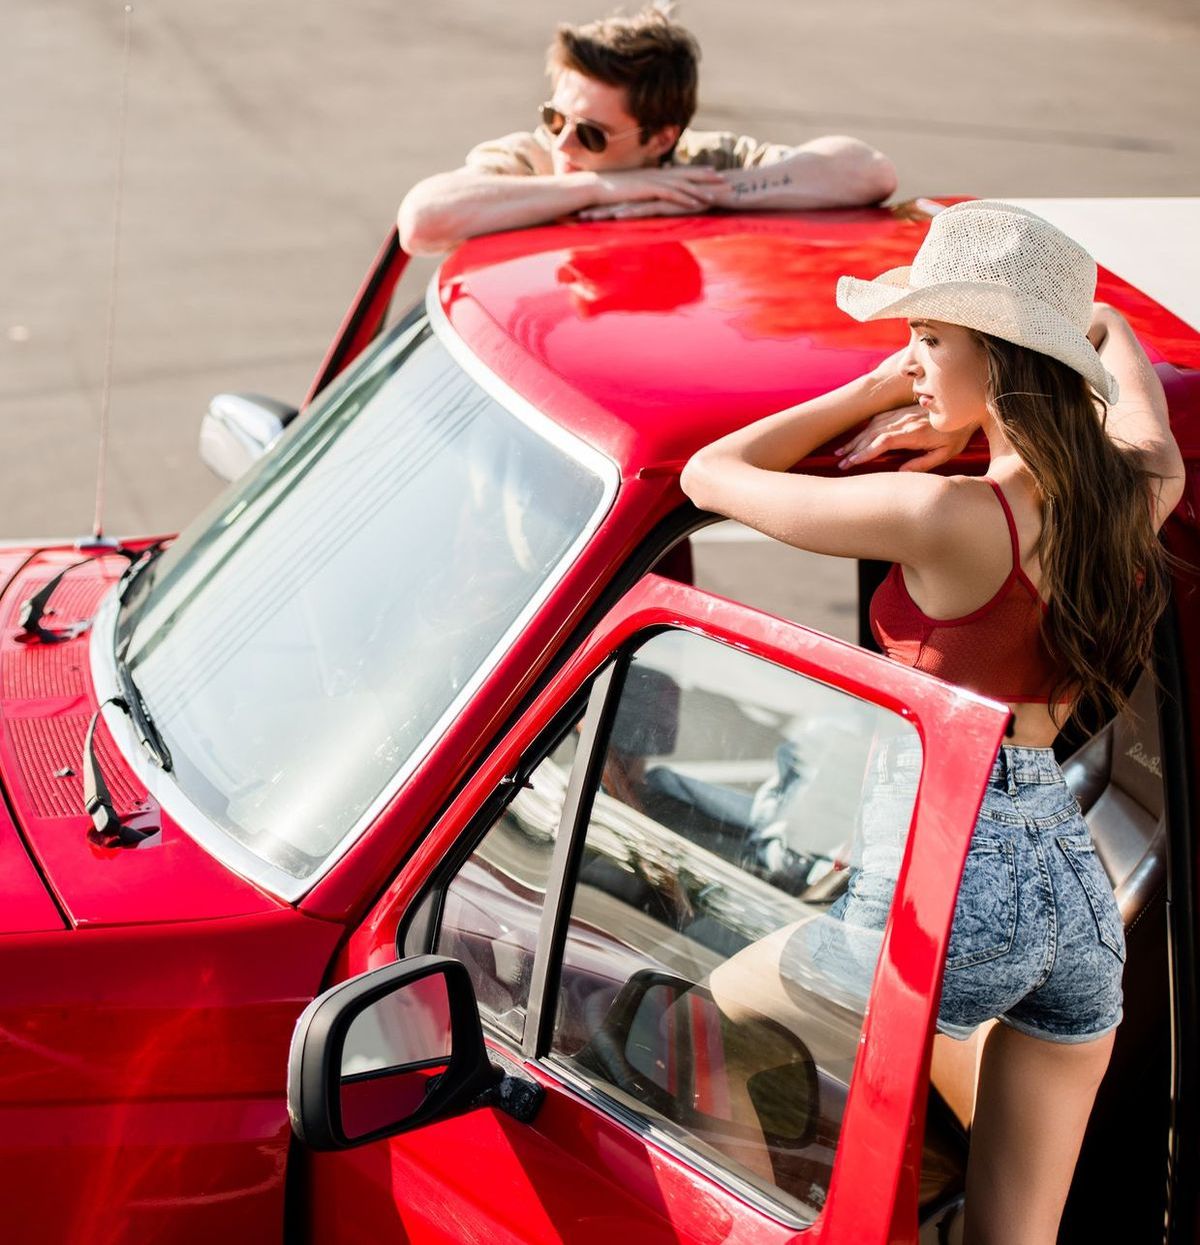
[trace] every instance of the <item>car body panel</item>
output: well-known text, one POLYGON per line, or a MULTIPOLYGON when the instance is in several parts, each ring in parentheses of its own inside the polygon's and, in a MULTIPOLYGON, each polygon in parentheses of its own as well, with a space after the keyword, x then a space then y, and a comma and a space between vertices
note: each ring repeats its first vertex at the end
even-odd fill
POLYGON ((290 1136, 284 1102, 288 1043, 296 1015, 316 992, 341 930, 285 909, 263 915, 145 927, 87 929, 4 939, 4 988, 0 995, 0 1158, 8 1240, 36 1242, 201 1242, 223 1233, 228 1240, 279 1239, 290 1136))
MULTIPOLYGON (((836 387, 866 370, 905 342, 908 330, 898 319, 858 323, 836 308, 833 295, 839 274, 868 276, 909 263, 927 229, 927 220, 910 221, 880 209, 789 216, 701 217, 601 227, 566 224, 475 240, 458 249, 440 269, 439 299, 451 324, 470 349, 544 410, 623 463, 655 464, 685 460, 697 447, 749 420, 836 387), (699 274, 678 306, 639 306, 637 300, 653 284, 640 279, 644 267, 660 262, 663 250, 683 252, 699 274)), ((1200 368, 1200 337, 1185 322, 1119 277, 1101 269, 1097 297, 1124 312, 1153 359, 1186 368, 1200 368)))
MULTIPOLYGON (((97 702, 90 675, 87 633, 60 644, 22 643, 16 636, 16 621, 22 601, 65 567, 80 560, 76 550, 56 550, 32 555, 0 595, 0 670, 0 762, 10 803, 27 846, 72 925, 124 925, 195 920, 269 911, 280 904, 223 867, 164 815, 112 742, 105 726, 97 727, 98 754, 118 812, 135 820, 142 829, 162 831, 136 848, 106 847, 90 839, 91 821, 84 808, 81 778, 84 735, 97 702)), ((67 573, 50 602, 56 613, 43 620, 45 626, 58 627, 89 616, 129 563, 120 556, 100 557, 67 573)))
POLYGON ((3 934, 18 934, 65 929, 66 921, 43 883, 41 876, 12 820, 5 805, 0 804, 0 908, 5 914, 3 934))

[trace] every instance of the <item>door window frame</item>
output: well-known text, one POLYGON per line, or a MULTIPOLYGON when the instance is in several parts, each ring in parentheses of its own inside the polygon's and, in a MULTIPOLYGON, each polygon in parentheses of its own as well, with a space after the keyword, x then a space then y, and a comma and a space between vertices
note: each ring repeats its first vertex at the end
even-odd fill
MULTIPOLYGON (((597 1091, 586 1088, 548 1056, 562 956, 573 892, 573 865, 579 858, 607 738, 631 652, 655 632, 675 628, 726 644, 897 713, 915 726, 921 739, 924 761, 913 821, 872 985, 825 1207, 815 1223, 805 1226, 813 1239, 887 1240, 891 1222, 915 1217, 928 1057, 949 930, 970 834, 1007 721, 1007 708, 857 647, 650 573, 626 593, 561 668, 460 792, 366 924, 379 934, 390 926, 390 946, 377 939, 372 966, 420 949, 413 946, 414 917, 448 881, 444 861, 451 852, 460 863, 487 831, 562 730, 565 717, 590 685, 582 735, 568 784, 535 957, 521 1056, 545 1080, 554 1082, 785 1224, 790 1218, 778 1203, 686 1150, 597 1091), (855 1196, 895 1171, 894 1199, 855 1196)), ((513 1038, 488 1032, 501 1049, 514 1050, 513 1038)), ((435 935, 436 923, 426 923, 426 937, 435 935)))

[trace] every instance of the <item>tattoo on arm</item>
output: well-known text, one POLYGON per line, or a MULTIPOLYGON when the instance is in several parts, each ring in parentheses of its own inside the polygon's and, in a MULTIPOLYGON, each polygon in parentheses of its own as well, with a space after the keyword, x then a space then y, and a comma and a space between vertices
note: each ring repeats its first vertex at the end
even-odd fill
POLYGON ((753 195, 783 188, 792 185, 792 179, 789 173, 785 172, 773 177, 768 174, 749 178, 737 184, 732 187, 733 194, 738 197, 746 197, 753 195))

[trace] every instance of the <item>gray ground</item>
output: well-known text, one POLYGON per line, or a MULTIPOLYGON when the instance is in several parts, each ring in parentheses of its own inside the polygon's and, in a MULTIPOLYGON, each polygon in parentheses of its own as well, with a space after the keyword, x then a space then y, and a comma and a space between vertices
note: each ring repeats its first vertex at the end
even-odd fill
MULTIPOLYGON (((244 388, 298 401, 408 184, 451 164, 478 138, 525 126, 544 92, 541 52, 554 22, 603 12, 593 0, 522 3, 275 0, 141 0, 134 16, 107 514, 113 532, 168 531, 185 523, 217 490, 195 453, 197 422, 211 392, 244 388)), ((889 151, 902 171, 902 194, 1112 195, 1200 193, 1200 6, 1186 0, 1007 0, 1003 3, 759 0, 690 0, 683 14, 706 48, 700 122, 787 141, 838 130, 859 135, 889 151)), ((123 16, 116 0, 1 0, 0 113, 9 123, 0 152, 0 214, 5 238, 0 274, 0 457, 6 468, 0 535, 77 534, 90 527, 109 277, 123 16)), ((414 294, 431 270, 425 264, 410 279, 414 294)))

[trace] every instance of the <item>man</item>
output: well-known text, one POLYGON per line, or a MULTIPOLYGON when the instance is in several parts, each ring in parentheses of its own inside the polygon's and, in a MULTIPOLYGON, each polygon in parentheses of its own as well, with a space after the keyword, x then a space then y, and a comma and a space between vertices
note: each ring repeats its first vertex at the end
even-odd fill
POLYGON ((843 136, 826 136, 793 148, 729 134, 688 130, 696 105, 699 50, 693 37, 659 10, 649 9, 630 17, 613 17, 578 27, 560 26, 547 56, 553 96, 540 110, 542 123, 535 132, 512 134, 473 148, 461 169, 427 178, 413 188, 401 204, 398 220, 402 246, 412 254, 437 254, 476 234, 530 226, 570 215, 586 220, 697 213, 711 209, 768 210, 853 206, 878 202, 894 192, 896 180, 890 160, 863 142, 843 136))

